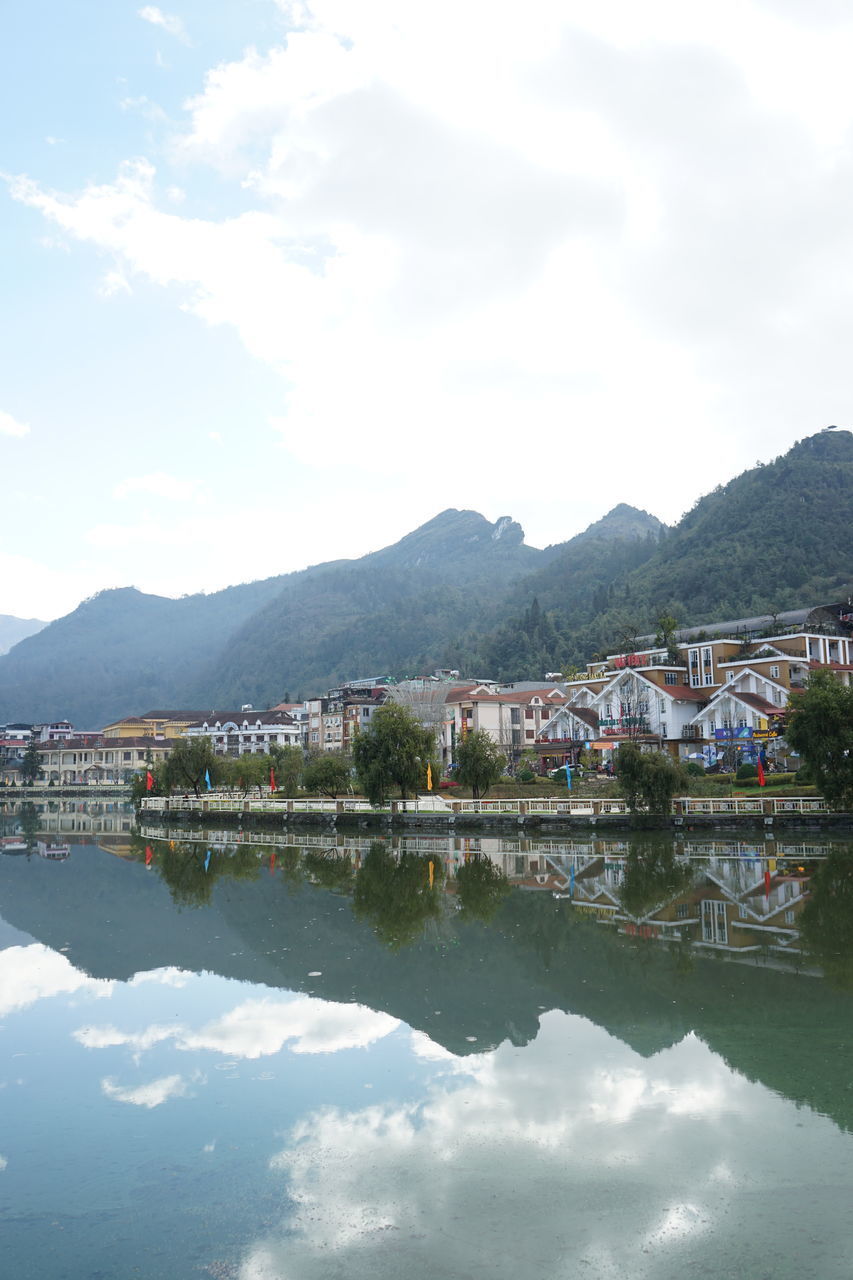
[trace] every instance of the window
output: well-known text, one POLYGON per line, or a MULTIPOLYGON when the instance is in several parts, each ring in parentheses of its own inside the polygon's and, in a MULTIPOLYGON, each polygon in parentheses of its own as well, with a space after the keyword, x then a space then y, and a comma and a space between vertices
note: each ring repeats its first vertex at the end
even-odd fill
POLYGON ((525 708, 525 719, 533 719, 534 713, 531 708, 525 708))
POLYGON ((132 754, 130 751, 124 751, 123 754, 123 760, 130 763, 132 754))
POLYGON ((690 903, 679 903, 676 907, 676 918, 682 920, 688 918, 690 914, 690 903))
POLYGON ((727 945, 727 925, 725 909, 725 902, 718 900, 703 900, 702 905, 702 935, 705 942, 727 945))
POLYGON ((665 685, 672 686, 676 685, 678 682, 678 674, 674 672, 666 672, 664 677, 665 685))
POLYGON ((795 912, 792 910, 785 910, 785 920, 786 924, 793 925, 795 922, 795 912))
POLYGON ((660 727, 660 732, 662 737, 668 737, 666 722, 661 720, 660 727))
POLYGON ((527 739, 533 739, 535 736, 535 731, 531 729, 527 729, 525 735, 527 739))
POLYGON ((709 735, 715 735, 716 731, 716 721, 712 718, 708 723, 709 735))
POLYGON ((769 672, 771 679, 778 679, 780 674, 780 669, 778 665, 771 665, 769 672))

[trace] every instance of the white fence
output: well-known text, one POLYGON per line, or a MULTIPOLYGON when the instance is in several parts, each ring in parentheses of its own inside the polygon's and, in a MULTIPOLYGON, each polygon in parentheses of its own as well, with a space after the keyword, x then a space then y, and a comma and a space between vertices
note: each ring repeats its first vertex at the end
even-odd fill
MULTIPOLYGON (((397 802, 377 810, 365 799, 284 799, 276 797, 246 798, 232 794, 212 792, 199 797, 144 797, 140 809, 149 812, 255 813, 282 816, 309 814, 323 815, 378 814, 385 816, 410 813, 450 818, 468 814, 523 816, 561 815, 571 817, 625 816, 631 812, 622 798, 594 799, 590 797, 460 800, 447 802, 430 796, 397 802)), ((794 814, 816 814, 829 812, 824 799, 809 797, 763 797, 679 798, 673 802, 672 814, 676 817, 776 816, 794 814)))

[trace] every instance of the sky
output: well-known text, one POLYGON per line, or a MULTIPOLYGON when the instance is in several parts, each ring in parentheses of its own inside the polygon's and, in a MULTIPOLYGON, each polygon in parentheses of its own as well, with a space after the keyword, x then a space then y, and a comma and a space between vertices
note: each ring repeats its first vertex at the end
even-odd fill
POLYGON ((449 506, 516 518, 536 547, 567 539, 623 501, 673 523, 705 492, 829 424, 850 426, 853 244, 853 10, 842 0, 718 0, 712 7, 675 0, 527 0, 406 0, 178 0, 163 7, 113 0, 32 0, 4 11, 0 95, 0 217, 5 248, 0 367, 0 445, 5 535, 0 546, 0 613, 52 619, 100 589, 128 585, 167 596, 209 590, 387 546, 449 506))

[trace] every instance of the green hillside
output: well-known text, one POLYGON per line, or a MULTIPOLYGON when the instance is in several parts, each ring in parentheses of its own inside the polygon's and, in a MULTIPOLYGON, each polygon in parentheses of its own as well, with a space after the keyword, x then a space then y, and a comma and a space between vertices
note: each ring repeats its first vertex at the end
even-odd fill
POLYGON ((568 542, 548 564, 525 580, 526 594, 538 604, 532 619, 530 605, 490 632, 470 635, 451 651, 477 668, 517 678, 532 678, 547 668, 560 669, 571 663, 581 664, 594 654, 626 645, 632 636, 654 633, 659 617, 666 612, 686 626, 795 608, 846 597, 853 583, 853 435, 846 431, 825 431, 801 441, 782 457, 746 472, 706 496, 672 529, 662 529, 657 541, 627 548, 585 545, 580 556, 568 542))

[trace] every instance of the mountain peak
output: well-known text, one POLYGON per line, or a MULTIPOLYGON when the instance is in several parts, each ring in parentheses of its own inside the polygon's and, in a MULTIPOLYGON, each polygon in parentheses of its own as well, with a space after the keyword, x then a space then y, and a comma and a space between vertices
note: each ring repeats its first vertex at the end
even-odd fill
POLYGON ((623 539, 630 540, 644 539, 650 534, 657 536, 665 529, 664 524, 648 512, 625 503, 619 503, 600 519, 589 526, 579 537, 609 540, 623 539))

